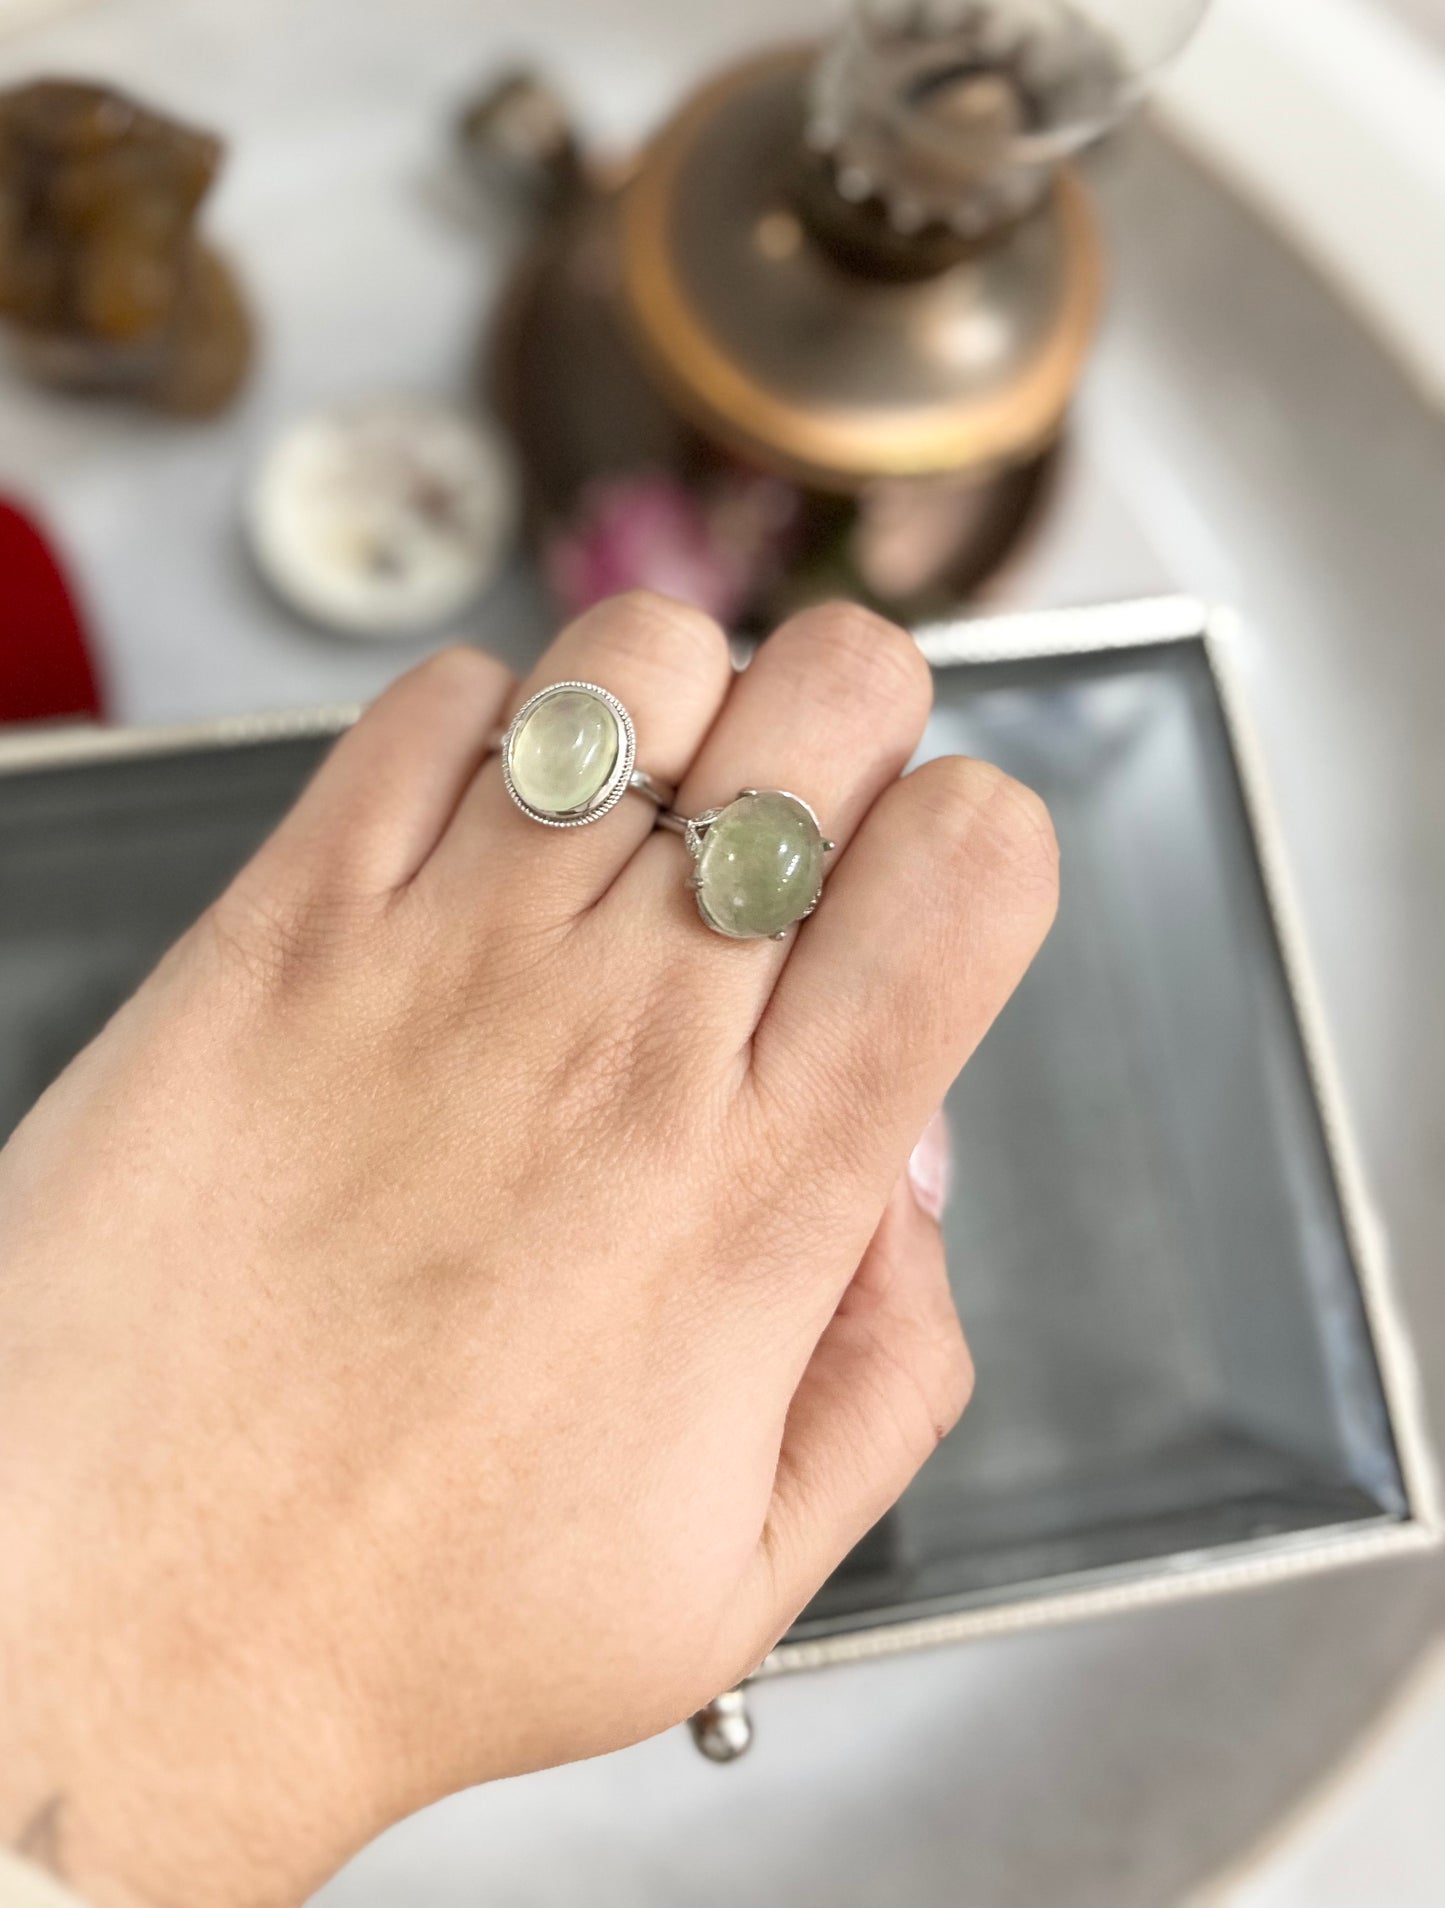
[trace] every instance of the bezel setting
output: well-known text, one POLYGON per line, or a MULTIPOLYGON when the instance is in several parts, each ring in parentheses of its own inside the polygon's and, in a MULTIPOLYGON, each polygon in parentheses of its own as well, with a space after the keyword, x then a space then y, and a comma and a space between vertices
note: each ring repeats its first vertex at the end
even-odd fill
POLYGON ((592 824, 613 809, 631 785, 636 756, 636 736, 631 717, 622 703, 612 694, 595 683, 571 680, 544 686, 519 708, 502 738, 500 751, 505 788, 512 801, 529 819, 551 828, 572 828, 592 824), (528 720, 541 706, 562 693, 586 693, 606 706, 616 721, 618 734, 618 753, 606 783, 586 802, 573 810, 557 811, 541 809, 529 802, 516 786, 512 766, 513 748, 528 720))
POLYGON ((731 802, 714 807, 686 820, 684 824, 684 841, 693 864, 693 872, 688 881, 704 924, 719 935, 740 941, 764 939, 784 941, 791 929, 814 912, 822 896, 825 878, 821 865, 817 885, 809 902, 785 927, 770 935, 739 933, 718 921, 707 909, 699 876, 700 863, 708 833, 714 824, 739 801, 764 795, 782 798, 801 810, 816 833, 824 857, 835 850, 836 843, 824 835, 816 810, 805 799, 786 789, 749 787, 740 790, 731 802))

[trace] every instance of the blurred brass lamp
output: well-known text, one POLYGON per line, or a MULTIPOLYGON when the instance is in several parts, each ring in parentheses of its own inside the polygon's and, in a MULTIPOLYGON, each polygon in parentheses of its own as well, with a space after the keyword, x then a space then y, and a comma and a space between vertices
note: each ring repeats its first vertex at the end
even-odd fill
POLYGON ((513 75, 477 102, 462 124, 476 162, 523 180, 546 214, 503 305, 487 359, 490 391, 521 452, 533 534, 554 587, 570 608, 633 582, 686 594, 735 624, 763 626, 800 602, 845 590, 900 615, 930 614, 966 599, 999 564, 1039 505, 1097 319, 1102 279, 1101 241, 1087 194, 1068 159, 1119 118, 1196 23, 1205 0, 858 0, 827 43, 767 51, 705 83, 627 167, 587 163, 556 99, 534 78, 513 75))

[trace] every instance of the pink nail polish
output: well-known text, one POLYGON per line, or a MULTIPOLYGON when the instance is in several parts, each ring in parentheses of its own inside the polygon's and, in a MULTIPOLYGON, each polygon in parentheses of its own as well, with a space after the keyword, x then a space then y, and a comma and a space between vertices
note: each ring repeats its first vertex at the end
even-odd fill
POLYGON ((951 1176, 951 1139, 944 1110, 940 1107, 927 1124, 909 1159, 908 1171, 915 1198, 924 1211, 935 1220, 939 1220, 948 1201, 951 1176))

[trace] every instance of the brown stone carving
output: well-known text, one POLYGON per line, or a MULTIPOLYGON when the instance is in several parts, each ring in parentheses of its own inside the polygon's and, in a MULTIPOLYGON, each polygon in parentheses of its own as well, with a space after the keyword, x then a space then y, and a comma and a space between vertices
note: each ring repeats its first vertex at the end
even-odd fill
POLYGON ((235 274, 197 231, 197 212, 218 171, 224 149, 218 138, 170 119, 109 88, 71 81, 40 80, 0 93, 0 306, 24 366, 35 377, 73 390, 128 393, 173 413, 203 417, 223 409, 242 385, 252 354, 252 324, 235 274))

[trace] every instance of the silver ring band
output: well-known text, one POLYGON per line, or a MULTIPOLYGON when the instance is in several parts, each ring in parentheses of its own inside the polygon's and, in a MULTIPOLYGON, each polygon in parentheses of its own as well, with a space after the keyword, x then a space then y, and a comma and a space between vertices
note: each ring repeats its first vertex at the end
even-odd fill
MULTIPOLYGON (((630 790, 643 795, 657 806, 660 811, 669 811, 677 791, 669 785, 658 780, 645 771, 634 768, 628 784, 630 790)), ((658 819, 666 819, 664 814, 658 819)))

